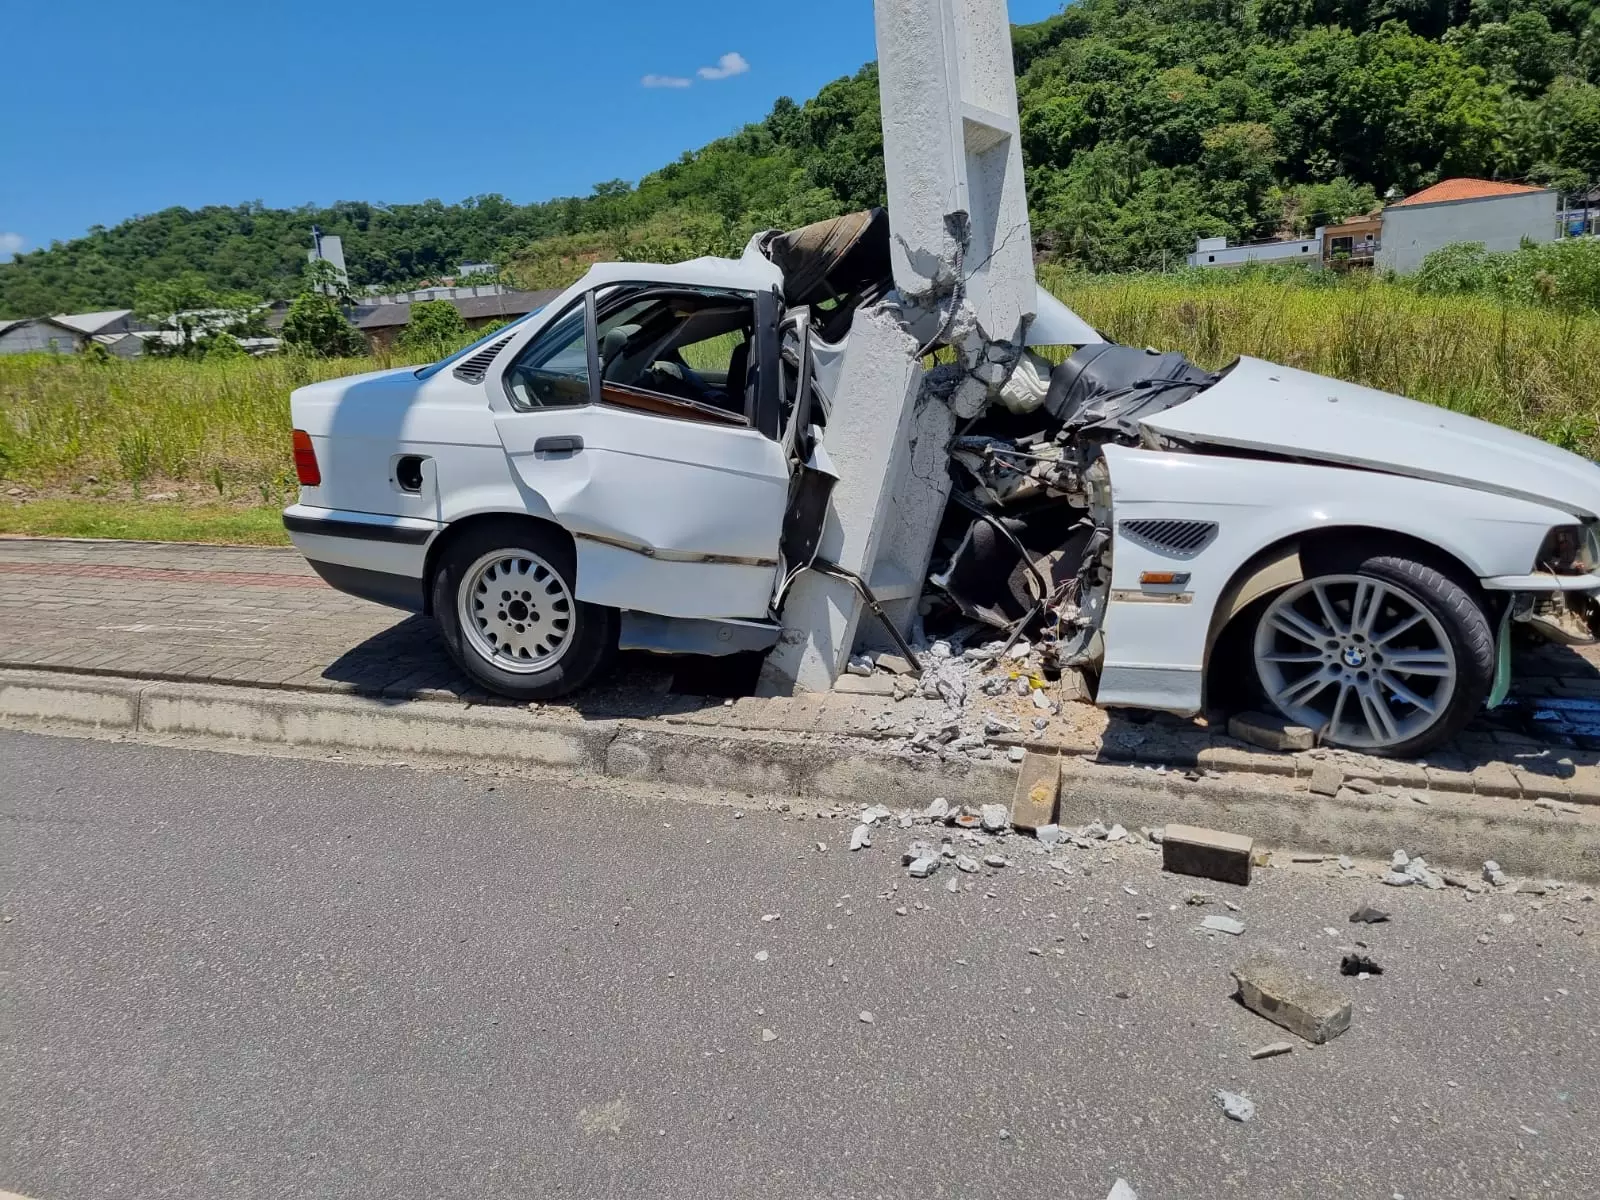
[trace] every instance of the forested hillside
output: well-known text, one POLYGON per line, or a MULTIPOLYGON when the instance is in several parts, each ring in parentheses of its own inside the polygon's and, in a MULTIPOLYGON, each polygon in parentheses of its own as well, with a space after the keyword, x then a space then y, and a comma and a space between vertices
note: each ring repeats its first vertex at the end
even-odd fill
MULTIPOLYGON (((1054 18, 1014 30, 1025 151, 1038 248, 1048 257, 1101 270, 1159 266, 1182 258, 1197 236, 1259 237, 1309 227, 1372 207, 1391 187, 1407 193, 1451 174, 1526 179, 1571 189, 1600 179, 1600 0, 1080 0, 1054 18)), ((595 257, 668 258, 736 249, 754 229, 795 224, 882 201, 883 179, 875 70, 870 66, 799 105, 781 98, 766 119, 685 156, 637 183, 600 183, 592 195, 521 206, 492 195, 459 204, 340 203, 329 208, 166 210, 0 265, 0 316, 131 304, 137 282, 198 268, 214 288, 270 296, 294 291, 313 223, 342 236, 355 283, 397 285, 448 272, 465 258, 510 262, 528 285, 562 282, 595 257)))

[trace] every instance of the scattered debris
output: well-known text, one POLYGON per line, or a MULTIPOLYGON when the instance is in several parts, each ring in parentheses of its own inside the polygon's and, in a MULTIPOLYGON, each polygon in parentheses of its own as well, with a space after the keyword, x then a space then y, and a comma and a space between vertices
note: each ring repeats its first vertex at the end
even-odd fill
POLYGON ((975 873, 981 868, 977 859, 968 855, 958 854, 955 859, 955 864, 958 870, 963 873, 975 873))
POLYGON ((1483 879, 1492 885, 1498 887, 1502 887, 1508 884, 1509 880, 1496 860, 1486 860, 1483 865, 1483 879))
POLYGON ((855 827, 850 837, 849 846, 851 852, 871 847, 871 826, 863 823, 855 827))
POLYGON ((1034 831, 1036 839, 1048 849, 1052 848, 1061 840, 1062 834, 1058 825, 1053 823, 1040 826, 1034 831))
POLYGON ((916 859, 908 865, 908 872, 912 878, 928 878, 936 872, 940 865, 939 857, 925 856, 916 859))
POLYGON ((1379 881, 1386 885, 1397 887, 1410 886, 1417 881, 1410 875, 1403 872, 1391 870, 1383 874, 1379 881))
POLYGON ((1201 877, 1242 885, 1249 885, 1254 841, 1246 836, 1180 824, 1168 824, 1163 831, 1162 848, 1164 869, 1170 872, 1201 877))
POLYGON ((1312 794, 1330 797, 1334 797, 1345 783, 1345 774, 1341 768, 1330 762, 1320 762, 1313 770, 1308 787, 1312 794))
POLYGON ((983 828, 990 832, 1003 832, 1010 824, 1009 815, 1005 806, 1000 804, 989 804, 981 806, 980 817, 983 828))
POLYGON ((1191 892, 1186 899, 1185 904, 1192 906, 1203 906, 1215 902, 1217 898, 1210 894, 1202 892, 1191 892))
POLYGON ((1570 802, 1560 801, 1546 797, 1542 797, 1534 800, 1534 806, 1551 812, 1572 815, 1578 814, 1580 810, 1577 805, 1570 802))
POLYGON ((1349 790, 1366 795, 1374 795, 1382 792, 1382 787, 1376 781, 1361 777, 1353 777, 1345 780, 1344 786, 1349 790))
POLYGON ((872 1024, 876 1021, 873 1013, 869 1011, 863 1010, 858 1014, 858 1019, 861 1023, 872 1024))
POLYGON ((1351 1021, 1351 1004, 1347 999, 1320 984, 1306 978, 1275 957, 1264 955, 1251 960, 1232 971, 1240 1001, 1248 1008, 1313 1044, 1322 1044, 1346 1031, 1351 1021))
POLYGON ((1278 1041, 1257 1048, 1251 1051, 1249 1057, 1254 1061, 1292 1053, 1294 1047, 1292 1043, 1285 1041, 1278 1041))
POLYGON ((1218 915, 1204 917, 1201 923, 1201 928, 1212 931, 1224 933, 1235 936, 1242 935, 1245 931, 1245 924, 1235 919, 1218 915))
POLYGON ((983 860, 984 864, 992 868, 1001 869, 1005 868, 1009 865, 1009 861, 1002 854, 992 853, 985 856, 983 860))
POLYGON ((1313 748, 1316 740, 1316 732, 1308 727, 1293 724, 1279 716, 1250 712, 1233 716, 1228 723, 1228 733, 1236 739, 1269 750, 1283 752, 1305 751, 1313 748))
POLYGON ((1311 853, 1291 854, 1291 862, 1298 864, 1319 864, 1325 861, 1326 856, 1321 854, 1311 853))
POLYGON ((1370 976, 1378 976, 1383 974, 1383 968, 1365 955, 1353 953, 1344 956, 1341 962, 1340 970, 1342 975, 1364 978, 1370 976))
POLYGON ((879 822, 888 820, 892 815, 891 811, 885 806, 880 804, 863 809, 857 818, 858 822, 868 826, 872 826, 879 822))
POLYGON ((1243 1123, 1252 1120, 1256 1113, 1256 1106, 1248 1097, 1218 1088, 1214 1093, 1214 1097, 1227 1117, 1234 1121, 1243 1123))
POLYGON ((897 676, 912 675, 915 670, 912 663, 906 658, 900 655, 885 653, 879 653, 876 658, 876 667, 897 676))
POLYGON ((936 797, 923 811, 922 815, 925 819, 933 821, 942 821, 950 814, 950 807, 947 800, 943 797, 936 797))
POLYGON ((771 1028, 763 1028, 761 1032, 761 1038, 763 1042, 771 1042, 777 1039, 777 1035, 771 1028))
POLYGON ((1349 917, 1350 923, 1376 924, 1389 921, 1391 916, 1389 912, 1364 902, 1349 917))

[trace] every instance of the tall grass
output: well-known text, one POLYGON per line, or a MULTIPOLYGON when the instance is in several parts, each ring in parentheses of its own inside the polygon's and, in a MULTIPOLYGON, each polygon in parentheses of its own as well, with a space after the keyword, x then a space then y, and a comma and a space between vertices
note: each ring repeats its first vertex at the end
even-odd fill
POLYGON ((1600 458, 1600 316, 1470 296, 1424 296, 1403 285, 1358 277, 1337 281, 1259 273, 1207 272, 1204 276, 1092 276, 1045 269, 1042 277, 1049 288, 1090 323, 1123 343, 1182 350, 1207 367, 1220 367, 1238 355, 1250 355, 1412 397, 1523 431, 1593 458, 1600 458))
MULTIPOLYGON (((1422 296, 1404 285, 1376 281, 1222 272, 1174 276, 1088 276, 1045 268, 1043 281, 1071 307, 1119 341, 1184 351, 1211 368, 1244 353, 1392 391, 1501 423, 1600 459, 1600 317, 1468 296, 1422 296)), ((150 488, 165 481, 185 483, 221 497, 275 502, 291 489, 288 393, 308 382, 401 364, 401 359, 308 360, 291 356, 206 362, 151 360, 97 364, 72 356, 0 357, 0 479, 36 488, 78 490, 90 483, 150 488)))

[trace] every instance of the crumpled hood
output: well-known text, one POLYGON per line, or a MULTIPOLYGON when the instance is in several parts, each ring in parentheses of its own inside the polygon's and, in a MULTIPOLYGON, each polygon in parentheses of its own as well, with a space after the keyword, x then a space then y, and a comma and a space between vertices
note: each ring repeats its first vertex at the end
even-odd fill
POLYGON ((1553 506, 1587 519, 1600 516, 1600 466, 1542 441, 1458 413, 1369 388, 1244 357, 1215 385, 1179 404, 1143 419, 1142 427, 1186 442, 1272 453, 1462 485, 1553 506))

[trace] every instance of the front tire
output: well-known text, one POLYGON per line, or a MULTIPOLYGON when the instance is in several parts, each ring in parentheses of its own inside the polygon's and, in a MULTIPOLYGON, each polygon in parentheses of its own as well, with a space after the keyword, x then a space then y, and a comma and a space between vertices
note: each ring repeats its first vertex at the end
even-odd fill
POLYGON ((448 548, 433 581, 432 607, 450 655, 464 672, 491 692, 522 701, 553 699, 580 689, 604 666, 616 649, 619 623, 616 610, 576 600, 576 558, 570 542, 554 531, 529 522, 499 521, 470 529, 448 548))
POLYGON ((1397 757, 1414 757, 1430 751, 1457 734, 1479 711, 1492 686, 1497 663, 1493 627, 1479 602, 1458 582, 1429 565, 1406 558, 1346 549, 1323 556, 1305 580, 1270 597, 1261 609, 1251 642, 1254 672, 1268 704, 1292 722, 1317 730, 1325 743, 1397 757))

